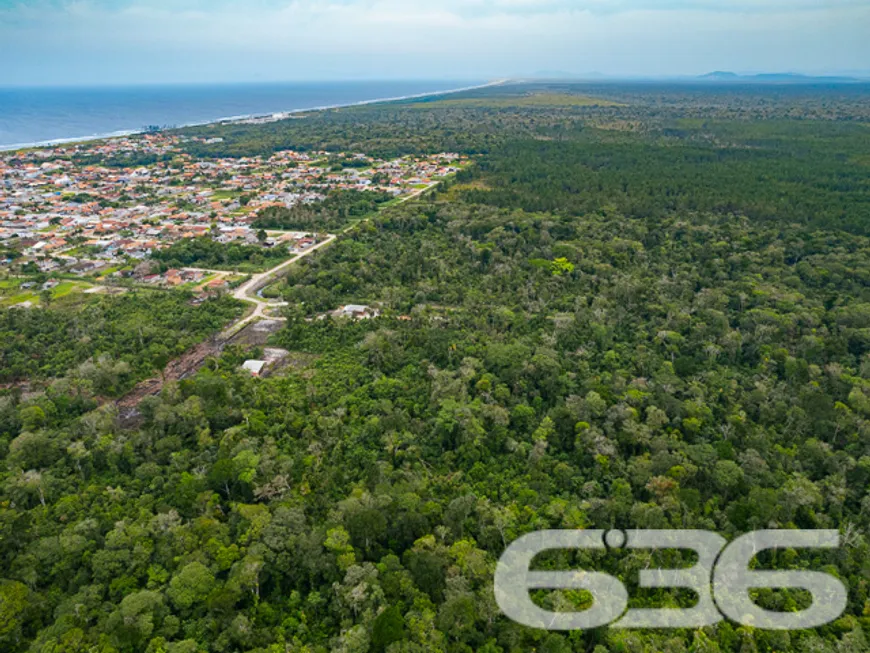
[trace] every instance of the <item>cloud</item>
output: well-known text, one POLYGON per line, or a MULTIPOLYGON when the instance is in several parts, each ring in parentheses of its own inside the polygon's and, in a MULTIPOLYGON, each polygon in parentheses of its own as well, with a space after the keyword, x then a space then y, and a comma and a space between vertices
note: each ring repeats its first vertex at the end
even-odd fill
POLYGON ((96 82, 213 79, 353 77, 480 77, 528 74, 540 69, 593 70, 621 74, 696 73, 711 69, 806 69, 861 68, 870 57, 868 30, 870 11, 865 0, 527 0, 244 0, 37 0, 27 2, 0 0, 0 56, 17 64, 0 70, 0 83, 54 83, 64 79, 96 82))

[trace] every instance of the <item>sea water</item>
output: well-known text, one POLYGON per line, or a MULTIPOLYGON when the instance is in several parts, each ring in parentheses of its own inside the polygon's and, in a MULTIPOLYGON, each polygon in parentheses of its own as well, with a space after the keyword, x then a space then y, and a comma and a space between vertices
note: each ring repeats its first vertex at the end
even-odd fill
POLYGON ((472 86, 469 82, 441 81, 410 81, 189 85, 83 88, 0 88, 0 149, 133 133, 151 126, 177 127, 226 119, 355 104, 377 100, 409 97, 447 91, 472 86))

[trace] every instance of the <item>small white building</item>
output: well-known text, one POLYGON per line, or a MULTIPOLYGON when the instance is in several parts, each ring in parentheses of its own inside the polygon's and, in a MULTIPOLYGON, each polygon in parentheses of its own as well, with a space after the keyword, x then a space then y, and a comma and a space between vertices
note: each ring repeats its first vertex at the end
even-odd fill
POLYGON ((247 360, 242 367, 247 371, 254 377, 260 377, 267 364, 267 361, 257 360, 247 360))
POLYGON ((355 305, 351 304, 343 307, 337 310, 335 315, 357 319, 368 319, 380 316, 380 311, 371 307, 364 305, 355 305))

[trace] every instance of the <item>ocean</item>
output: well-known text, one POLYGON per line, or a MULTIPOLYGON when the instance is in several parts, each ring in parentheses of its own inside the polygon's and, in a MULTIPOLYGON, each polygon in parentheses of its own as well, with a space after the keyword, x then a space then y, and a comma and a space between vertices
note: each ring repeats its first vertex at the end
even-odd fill
POLYGON ((470 87, 473 83, 442 81, 356 82, 189 85, 83 88, 0 88, 0 149, 4 149, 132 133, 149 126, 181 126, 205 123, 224 119, 354 104, 384 99, 395 99, 470 87))

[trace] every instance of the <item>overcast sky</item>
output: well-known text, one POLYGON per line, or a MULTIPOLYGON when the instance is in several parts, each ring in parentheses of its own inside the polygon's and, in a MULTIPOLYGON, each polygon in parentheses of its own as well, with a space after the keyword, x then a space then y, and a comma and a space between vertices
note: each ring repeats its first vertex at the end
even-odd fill
POLYGON ((870 0, 27 0, 0 0, 0 85, 112 84, 127 83, 420 78, 481 79, 532 75, 540 71, 596 72, 616 76, 693 75, 715 70, 823 73, 870 70, 870 0))

